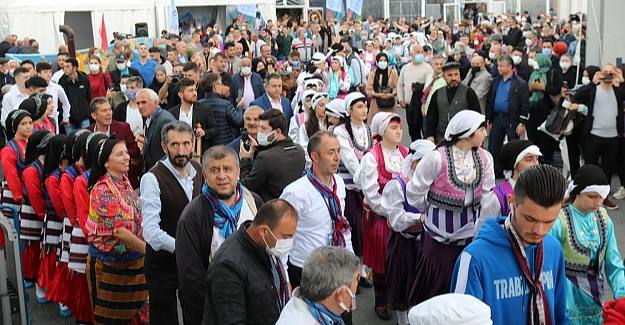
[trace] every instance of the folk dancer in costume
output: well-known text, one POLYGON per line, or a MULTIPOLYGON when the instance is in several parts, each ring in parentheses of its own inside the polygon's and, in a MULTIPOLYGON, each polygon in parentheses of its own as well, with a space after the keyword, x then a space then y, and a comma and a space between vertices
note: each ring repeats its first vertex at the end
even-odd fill
MULTIPOLYGON (((28 139, 33 134, 32 119, 30 115, 27 111, 18 109, 10 113, 7 118, 5 131, 8 141, 4 148, 0 151, 0 155, 4 177, 2 184, 2 191, 1 204, 12 208, 19 214, 21 210, 21 206, 24 198, 23 193, 22 173, 26 166, 25 161, 25 153, 28 139)), ((4 216, 12 220, 13 216, 11 210, 3 210, 4 216)), ((4 237, 3 232, 0 232, 0 247, 4 247, 4 237)), ((28 287, 32 287, 32 282, 26 281, 28 287)))
POLYGON ((402 135, 401 122, 401 117, 394 113, 380 112, 373 117, 371 129, 377 142, 362 158, 360 167, 353 180, 359 184, 364 195, 363 240, 363 262, 373 270, 373 284, 375 292, 375 310, 378 317, 388 321, 391 317, 387 307, 385 275, 385 263, 388 241, 390 234, 387 218, 389 213, 383 209, 381 205, 382 192, 388 182, 400 174, 404 159, 408 154, 408 149, 401 144, 402 135))
POLYGON ((79 136, 77 140, 77 146, 80 148, 78 152, 81 158, 83 165, 83 172, 75 177, 73 184, 72 192, 74 197, 74 205, 76 209, 70 243, 69 267, 72 279, 71 286, 75 292, 75 296, 70 306, 72 313, 77 320, 82 323, 94 323, 94 317, 93 307, 87 279, 86 268, 89 246, 86 236, 87 232, 86 223, 89 215, 90 199, 88 189, 88 181, 98 156, 101 145, 108 137, 100 133, 84 133, 79 136))
MULTIPOLYGON (((313 135, 320 131, 327 131, 328 126, 327 123, 327 118, 325 112, 326 106, 330 100, 327 93, 317 93, 312 97, 311 104, 311 108, 309 112, 305 123, 301 125, 299 130, 298 141, 302 148, 307 148, 309 140, 313 135)), ((306 154, 306 168, 310 168, 312 161, 308 154, 306 154)))
POLYGON ((567 281, 566 307, 569 318, 569 324, 603 324, 602 314, 604 302, 604 290, 606 279, 615 300, 625 296, 625 274, 622 257, 619 253, 615 234, 614 225, 605 208, 601 206, 602 202, 608 195, 610 191, 609 182, 602 169, 596 165, 586 164, 579 169, 567 190, 567 203, 561 211, 549 233, 561 243, 564 256, 567 281))
POLYGON ((317 92, 313 90, 305 90, 301 98, 298 102, 295 110, 296 114, 294 114, 290 121, 289 126, 288 136, 292 139, 294 143, 299 143, 299 130, 302 124, 303 126, 307 120, 310 112, 312 96, 317 92))
POLYGON ((54 135, 48 131, 40 130, 42 131, 35 131, 30 138, 26 148, 25 162, 27 166, 22 173, 22 181, 24 185, 24 196, 28 198, 28 201, 24 200, 21 211, 20 220, 20 238, 26 242, 23 258, 23 268, 24 278, 28 280, 33 279, 36 283, 36 301, 43 304, 48 302, 45 297, 46 289, 42 284, 48 284, 40 282, 39 273, 41 266, 41 255, 42 257, 41 247, 42 235, 45 224, 46 207, 45 198, 41 189, 41 173, 45 157, 46 146, 54 135))
POLYGON ((539 165, 527 168, 520 176, 515 185, 514 194, 508 198, 513 211, 507 216, 487 219, 476 238, 461 254, 456 262, 452 279, 451 288, 454 293, 471 295, 486 303, 491 308, 493 324, 532 325, 567 324, 566 305, 566 285, 564 258, 560 244, 554 237, 546 235, 559 215, 565 190, 564 178, 559 170, 549 165, 539 165))
POLYGON ((449 285, 456 258, 475 236, 475 222, 481 214, 489 215, 488 208, 482 203, 496 201, 489 197, 495 182, 492 156, 480 147, 486 135, 484 115, 470 110, 464 110, 457 113, 450 121, 444 135, 445 141, 438 146, 435 152, 423 157, 407 187, 408 203, 426 214, 424 225, 424 232, 421 239, 421 256, 417 262, 416 275, 410 294, 413 300, 417 304, 439 294, 449 293, 449 285))
POLYGON ((508 202, 508 198, 513 192, 514 186, 521 172, 527 168, 539 164, 539 157, 542 156, 540 149, 529 140, 517 140, 508 141, 502 148, 501 153, 501 159, 505 180, 501 182, 493 189, 497 202, 494 204, 497 211, 491 215, 485 215, 478 220, 477 227, 478 232, 487 217, 506 216, 510 213, 510 208, 508 202))
MULTIPOLYGON (((333 131, 337 137, 341 148, 340 153, 341 160, 338 171, 338 175, 342 177, 346 188, 345 211, 345 215, 351 227, 352 233, 352 243, 354 252, 358 257, 362 258, 362 243, 363 239, 362 230, 363 202, 364 197, 359 185, 354 182, 353 178, 359 168, 363 156, 370 150, 373 145, 373 139, 370 126, 366 122, 368 109, 365 96, 359 92, 351 92, 345 99, 345 108, 347 119, 345 123, 336 127, 333 131)), ((363 275, 359 283, 365 287, 371 287, 370 283, 363 275)), ((365 273, 365 267, 363 267, 361 272, 365 273)))
MULTIPOLYGON (((61 245, 63 232, 64 228, 63 221, 65 213, 61 196, 60 179, 63 172, 67 165, 62 157, 66 136, 61 134, 52 136, 46 149, 43 167, 40 174, 41 188, 45 201, 45 218, 43 238, 43 243, 44 255, 41 262, 38 279, 40 286, 47 289, 46 296, 47 300, 54 282, 57 272, 62 273, 64 272, 62 268, 58 268, 61 254, 61 245)), ((68 307, 62 303, 59 303, 59 314, 67 318, 70 314, 68 307)))
MULTIPOLYGON (((68 308, 61 308, 59 314, 63 317, 67 317, 71 314, 69 307, 76 296, 74 288, 71 284, 72 280, 72 275, 69 267, 70 245, 73 226, 73 220, 75 220, 76 212, 75 202, 73 194, 73 184, 78 172, 82 174, 83 166, 82 159, 76 160, 74 151, 78 151, 77 157, 80 157, 80 151, 78 147, 78 139, 81 134, 85 134, 82 138, 82 147, 85 146, 86 138, 90 132, 83 129, 71 133, 67 137, 65 141, 62 155, 62 159, 66 161, 67 166, 60 175, 59 188, 60 199, 63 210, 63 229, 59 259, 54 277, 50 285, 46 294, 46 298, 50 301, 58 302, 68 308)), ((54 201, 59 199, 53 199, 53 204, 57 204, 54 201)))
POLYGON ((410 154, 405 158, 400 175, 389 181, 384 188, 381 199, 381 207, 388 215, 388 223, 392 231, 389 240, 386 258, 386 279, 388 304, 390 308, 396 310, 398 325, 405 325, 409 324, 407 312, 408 308, 413 305, 409 298, 410 289, 414 280, 414 272, 420 252, 419 240, 423 229, 423 220, 425 216, 417 209, 409 205, 406 198, 406 185, 410 180, 420 160, 435 149, 435 145, 428 140, 417 140, 410 145, 410 154))
POLYGON ((40 130, 46 130, 54 134, 58 133, 56 127, 56 123, 50 116, 54 111, 55 107, 52 96, 44 93, 35 93, 21 103, 19 107, 22 109, 27 110, 31 115, 33 119, 33 127, 35 131, 40 130))
POLYGON ((88 186, 90 193, 89 216, 85 225, 87 231, 86 237, 90 245, 86 271, 93 304, 95 324, 128 323, 149 324, 148 307, 148 294, 144 272, 144 259, 146 244, 142 238, 141 215, 139 197, 132 187, 126 175, 129 169, 130 159, 125 143, 114 139, 106 139, 99 147, 95 163, 90 175, 88 186))

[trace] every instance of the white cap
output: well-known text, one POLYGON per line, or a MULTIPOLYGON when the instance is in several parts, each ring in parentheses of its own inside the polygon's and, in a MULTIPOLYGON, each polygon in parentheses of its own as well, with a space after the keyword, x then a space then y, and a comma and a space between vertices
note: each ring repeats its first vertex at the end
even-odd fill
POLYGON ((327 93, 323 92, 318 92, 313 95, 311 103, 312 104, 312 108, 315 109, 320 100, 324 98, 328 100, 329 96, 327 93))
POLYGON ((408 314, 408 318, 411 325, 430 325, 451 324, 474 325, 492 325, 491 315, 491 311, 490 307, 478 299, 469 295, 450 293, 436 296, 421 303, 411 308, 408 314))
POLYGON ((342 56, 338 55, 337 55, 333 57, 332 56, 332 60, 334 60, 338 61, 338 62, 342 68, 343 67, 345 66, 345 60, 342 56))
POLYGON ((344 100, 339 98, 335 98, 328 103, 325 108, 325 113, 329 116, 333 116, 339 118, 343 118, 347 116, 345 111, 345 107, 344 100))
POLYGON ((305 101, 307 97, 312 96, 316 93, 318 93, 314 90, 310 89, 311 90, 305 90, 302 94, 298 103, 299 111, 302 112, 304 107, 303 104, 305 101))
POLYGON ((373 117, 371 125, 371 129, 372 133, 381 137, 392 120, 399 120, 401 123, 401 118, 398 114, 389 112, 378 112, 373 117))
POLYGON ((485 122, 485 116, 475 111, 465 109, 459 112, 453 116, 448 125, 445 131, 445 140, 450 141, 454 136, 459 139, 463 138, 467 138, 473 134, 479 128, 481 124, 485 122))
POLYGON ((354 92, 349 93, 344 99, 345 104, 344 109, 348 117, 351 113, 351 107, 354 102, 360 99, 364 99, 366 98, 362 93, 358 91, 354 91, 354 92))
POLYGON ((311 62, 314 64, 318 64, 326 60, 327 56, 320 52, 316 52, 312 57, 311 62))

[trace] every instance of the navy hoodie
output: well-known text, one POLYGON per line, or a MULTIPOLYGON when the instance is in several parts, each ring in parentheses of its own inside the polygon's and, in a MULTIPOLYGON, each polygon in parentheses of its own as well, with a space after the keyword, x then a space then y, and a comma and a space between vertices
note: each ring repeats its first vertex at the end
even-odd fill
MULTIPOLYGON (((505 217, 487 219, 475 240, 467 247, 463 251, 456 262, 451 287, 452 292, 473 295, 491 307, 493 324, 515 324, 524 325, 528 324, 529 290, 521 270, 515 258, 507 232, 502 227, 505 217)), ((566 313, 566 284, 564 261, 561 245, 552 236, 548 235, 543 239, 544 251, 544 260, 542 272, 542 279, 550 309, 552 324, 568 324, 568 319, 566 313)), ((537 245, 530 245, 525 248, 525 252, 530 262, 530 269, 534 273, 534 258, 537 251, 537 245)))

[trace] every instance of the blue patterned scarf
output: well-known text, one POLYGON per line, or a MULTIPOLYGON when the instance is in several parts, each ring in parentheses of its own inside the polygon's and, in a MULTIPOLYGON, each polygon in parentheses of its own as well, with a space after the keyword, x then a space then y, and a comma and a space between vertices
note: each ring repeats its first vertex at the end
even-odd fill
POLYGON ((319 324, 324 325, 343 325, 345 324, 341 317, 324 306, 319 303, 314 303, 307 300, 303 300, 306 302, 307 306, 313 317, 319 324))
POLYGON ((225 202, 217 197, 217 193, 210 189, 207 184, 204 184, 202 188, 202 193, 209 201, 214 212, 214 224, 219 228, 219 232, 225 240, 236 230, 243 202, 243 193, 240 181, 237 185, 237 193, 239 193, 239 197, 233 206, 229 207, 225 202))

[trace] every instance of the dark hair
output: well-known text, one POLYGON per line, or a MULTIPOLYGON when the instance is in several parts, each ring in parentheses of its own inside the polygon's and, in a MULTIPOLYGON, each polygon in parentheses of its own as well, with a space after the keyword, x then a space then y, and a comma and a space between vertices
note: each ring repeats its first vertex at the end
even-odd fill
POLYGON ((71 64, 74 68, 78 68, 79 65, 77 60, 75 59, 77 58, 69 57, 66 61, 65 60, 66 64, 71 64))
POLYGON ((128 78, 127 83, 136 83, 138 87, 139 88, 143 88, 143 79, 139 76, 132 76, 128 78))
POLYGON ((183 65, 183 72, 191 71, 192 69, 195 73, 196 72, 198 71, 198 67, 196 63, 191 61, 187 62, 183 65))
POLYGON ((224 44, 224 51, 227 51, 229 48, 234 47, 235 47, 235 43, 229 41, 224 44))
POLYGON ((271 109, 266 111, 259 115, 259 120, 267 121, 272 129, 280 129, 281 133, 286 136, 288 133, 287 125, 287 121, 285 115, 279 110, 275 109, 271 109))
POLYGON ((104 97, 97 97, 93 99, 92 99, 90 103, 90 113, 93 113, 97 111, 98 105, 105 104, 103 103, 108 103, 108 100, 104 97))
POLYGON ((214 86, 221 78, 219 74, 213 73, 205 73, 200 81, 200 84, 203 89, 208 92, 214 92, 214 86))
POLYGON ((310 139, 308 143, 307 150, 309 157, 311 157, 313 152, 318 152, 319 147, 323 138, 326 137, 337 138, 337 136, 333 133, 329 131, 320 131, 316 133, 310 138, 310 139))
POLYGON ((87 186, 89 193, 93 187, 107 172, 105 165, 109 158, 115 145, 123 142, 112 137, 107 139, 99 145, 97 146, 98 152, 96 155, 95 163, 91 169, 91 173, 89 177, 87 186))
POLYGON ((36 64, 36 71, 39 72, 46 70, 52 70, 52 65, 47 62, 46 62, 43 61, 36 64))
POLYGON ((259 208, 253 220, 253 226, 267 225, 270 229, 274 229, 280 222, 284 218, 288 217, 298 219, 298 214, 294 207, 287 201, 282 199, 274 199, 266 202, 259 208))
POLYGON ((227 59, 226 55, 221 52, 216 53, 213 57, 213 61, 214 60, 218 58, 221 58, 225 60, 227 59))
POLYGON ((57 52, 57 57, 62 56, 69 56, 69 53, 67 52, 59 52, 58 54, 57 52))
POLYGON ((563 198, 565 191, 565 180, 561 173, 555 168, 549 165, 532 166, 524 170, 520 175, 514 187, 514 193, 517 204, 528 198, 542 207, 549 208, 562 203, 563 198))
POLYGON ((14 71, 14 77, 16 77, 20 75, 25 73, 29 73, 29 70, 25 68, 20 66, 21 67, 17 67, 14 71))
POLYGON ((195 139, 195 134, 191 126, 185 122, 177 120, 166 124, 161 130, 161 142, 166 145, 169 141, 169 132, 172 131, 183 133, 187 133, 191 135, 192 141, 195 139))
POLYGON ((67 136, 62 134, 58 134, 53 136, 50 141, 46 149, 43 170, 41 177, 42 183, 45 183, 45 179, 57 169, 58 169, 60 164, 63 159, 62 154, 64 151, 64 146, 67 136))
MULTIPOLYGON (((373 84, 373 88, 375 92, 379 92, 382 90, 381 87, 388 87, 389 72, 390 68, 390 67, 385 68, 384 70, 376 68, 375 70, 373 84)), ((383 52, 381 52, 376 55, 376 64, 382 57, 386 57, 387 63, 389 59, 387 54, 383 52)))
POLYGON ((20 64, 20 66, 23 66, 27 64, 31 65, 34 69, 35 68, 35 64, 32 60, 26 59, 27 60, 23 60, 20 64))
POLYGON ((34 76, 30 78, 25 82, 25 87, 28 88, 45 88, 49 85, 48 84, 46 80, 39 76, 34 76))
POLYGON ((501 56, 500 56, 498 60, 496 61, 501 62, 505 62, 512 66, 514 66, 514 62, 511 56, 505 54, 501 56))
POLYGON ((78 144, 83 144, 80 149, 81 154, 84 163, 85 169, 90 169, 94 166, 97 156, 99 152, 99 146, 103 140, 109 138, 104 134, 95 132, 93 133, 88 133, 85 137, 82 133, 80 137, 79 136, 78 144), (84 138, 84 142, 80 141, 84 138))
POLYGON ((50 132, 46 130, 39 130, 34 132, 30 137, 26 147, 25 156, 25 161, 26 165, 28 165, 35 161, 38 157, 40 155, 45 153, 45 145, 40 145, 46 136, 50 134, 50 132))
POLYGON ((183 92, 187 87, 191 87, 191 86, 195 87, 196 84, 195 81, 187 78, 182 78, 177 84, 176 90, 177 94, 179 92, 183 92))
POLYGON ((159 53, 160 55, 160 49, 158 47, 152 46, 154 47, 149 48, 148 52, 151 53, 159 53))
POLYGON ((239 158, 237 153, 233 149, 228 146, 221 145, 217 145, 209 148, 204 154, 202 160, 202 170, 204 171, 208 166, 208 160, 221 160, 227 157, 232 157, 235 161, 238 167, 239 162, 239 158))

